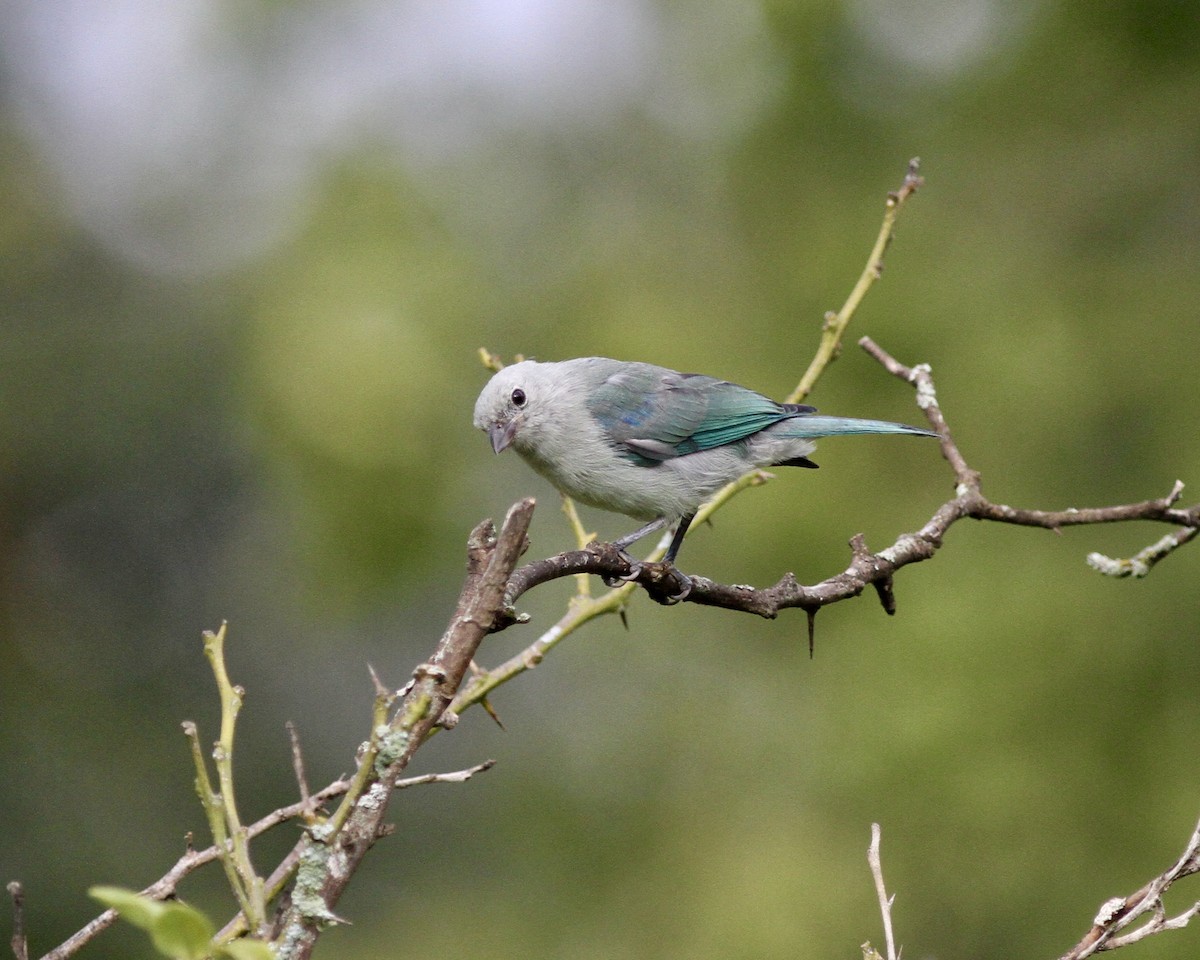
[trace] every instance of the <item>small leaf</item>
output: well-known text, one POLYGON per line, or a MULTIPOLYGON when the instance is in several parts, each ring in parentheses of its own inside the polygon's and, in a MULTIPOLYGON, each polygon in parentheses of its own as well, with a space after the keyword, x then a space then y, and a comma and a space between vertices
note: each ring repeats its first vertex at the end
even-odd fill
POLYGON ((212 954, 213 925, 205 915, 194 908, 178 902, 164 904, 163 913, 149 930, 156 949, 177 960, 199 960, 212 954))
POLYGON ((123 919, 139 928, 149 930, 158 920, 166 909, 166 904, 143 895, 135 891, 115 886, 98 885, 90 888, 88 894, 108 907, 118 911, 123 919))
MULTIPOLYGON (((95 886, 88 891, 90 895, 107 906, 118 911, 122 919, 149 932, 155 947, 162 953, 177 960, 200 960, 211 955, 214 929, 207 917, 196 909, 176 901, 165 903, 124 888, 112 886, 95 886)), ((245 960, 259 960, 253 956, 248 956, 245 960)))
POLYGON ((267 943, 259 940, 239 939, 223 945, 217 952, 217 957, 228 957, 232 960, 275 960, 275 950, 267 943))

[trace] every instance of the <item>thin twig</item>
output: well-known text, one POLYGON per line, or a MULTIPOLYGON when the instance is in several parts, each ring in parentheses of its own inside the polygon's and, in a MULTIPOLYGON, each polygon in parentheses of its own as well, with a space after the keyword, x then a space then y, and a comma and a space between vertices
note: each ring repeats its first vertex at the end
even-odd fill
POLYGON ((212 830, 214 840, 219 846, 226 834, 232 842, 229 854, 224 860, 231 887, 254 930, 261 930, 266 918, 266 906, 262 879, 253 866, 246 830, 242 823, 235 794, 233 763, 236 726, 245 695, 244 689, 232 682, 227 671, 224 654, 227 624, 223 622, 217 632, 205 631, 203 635, 204 649, 217 684, 221 705, 220 733, 211 753, 217 773, 220 795, 209 811, 210 820, 223 819, 224 827, 212 830))
POLYGON ((874 881, 881 912, 887 952, 887 960, 897 960, 892 923, 891 912, 894 896, 888 897, 883 876, 880 852, 881 830, 879 823, 873 823, 871 829, 871 841, 868 852, 868 860, 874 881))
MULTIPOLYGON (((424 775, 397 781, 395 788, 400 789, 422 785, 440 783, 462 783, 494 766, 495 761, 490 759, 484 762, 463 770, 446 773, 424 775)), ((301 841, 285 856, 265 882, 268 900, 277 896, 296 871, 305 842, 301 841)), ((215 937, 216 942, 225 942, 245 930, 245 917, 240 911, 215 937)), ((345 789, 348 785, 348 781, 342 780, 337 783, 345 789)), ((327 787, 320 794, 325 793, 331 788, 327 787)))
POLYGON ((301 800, 301 804, 305 806, 305 813, 301 816, 308 821, 312 815, 311 803, 308 783, 298 735, 295 724, 289 719, 285 724, 289 737, 291 748, 293 768, 296 779, 301 800))
POLYGON ((894 234, 896 220, 903 205, 925 181, 918 175, 919 159, 914 157, 909 163, 907 173, 900 189, 887 195, 885 214, 877 238, 860 277, 840 310, 826 315, 818 348, 808 368, 786 402, 797 403, 808 396, 827 367, 838 355, 845 329, 871 286, 882 276, 885 255, 894 234))
POLYGON ((396 789, 402 789, 415 786, 439 783, 451 783, 455 784, 465 782, 475 775, 490 769, 495 765, 495 759, 490 759, 472 767, 449 773, 429 774, 398 780, 395 785, 396 789))
POLYGON ((18 881, 13 881, 8 883, 6 888, 12 901, 13 909, 13 930, 10 943, 15 960, 28 960, 28 946, 25 928, 24 903, 24 893, 22 884, 18 881))
MULTIPOLYGON (((1153 566, 1200 533, 1200 528, 1192 527, 1177 530, 1165 535, 1157 541, 1128 558, 1112 558, 1097 552, 1088 553, 1085 561, 1094 569, 1103 574, 1119 578, 1128 577, 1140 578, 1148 575, 1153 566)), ((1183 484, 1177 484, 1181 490, 1183 484)))

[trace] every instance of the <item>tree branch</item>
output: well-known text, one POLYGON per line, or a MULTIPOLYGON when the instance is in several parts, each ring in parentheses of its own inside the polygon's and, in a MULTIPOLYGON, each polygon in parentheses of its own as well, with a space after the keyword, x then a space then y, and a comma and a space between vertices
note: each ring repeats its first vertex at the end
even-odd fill
MULTIPOLYGON (((892 545, 872 554, 859 535, 851 541, 852 557, 846 569, 816 584, 804 587, 789 572, 773 585, 763 588, 718 583, 702 576, 692 576, 685 601, 773 618, 784 609, 799 608, 811 611, 861 594, 868 585, 879 587, 886 611, 893 613, 892 583, 895 572, 909 564, 930 559, 939 549, 950 526, 965 518, 1058 530, 1063 527, 1145 520, 1169 523, 1182 528, 1168 538, 1176 547, 1194 538, 1200 525, 1200 504, 1183 510, 1176 507, 1184 486, 1177 481, 1167 496, 1135 503, 1092 508, 1068 508, 1060 510, 1023 509, 990 501, 981 490, 981 474, 970 466, 956 444, 939 403, 929 366, 905 367, 867 337, 859 343, 890 372, 916 387, 918 405, 941 437, 942 453, 953 469, 957 481, 956 496, 942 504, 919 530, 900 535, 892 545)), ((669 602, 678 591, 673 568, 652 561, 632 567, 624 555, 609 544, 593 543, 583 550, 570 551, 524 565, 514 573, 505 592, 506 610, 498 625, 504 627, 520 620, 513 607, 520 596, 542 583, 568 576, 594 574, 610 578, 626 578, 644 588, 657 602, 669 602)))
POLYGON ((1164 931, 1184 928, 1200 911, 1200 901, 1173 918, 1168 918, 1162 899, 1164 893, 1179 879, 1200 872, 1200 824, 1198 824, 1180 857, 1172 867, 1128 896, 1114 898, 1103 904, 1093 923, 1093 927, 1075 947, 1062 956, 1059 960, 1082 960, 1100 951, 1116 949, 1164 931), (1115 935, 1148 915, 1144 924, 1121 936, 1115 935))
POLYGON ((458 717, 447 709, 482 640, 497 627, 503 605, 505 588, 526 543, 526 536, 535 503, 531 498, 512 506, 498 535, 490 521, 480 524, 471 535, 468 551, 468 572, 455 613, 432 657, 417 667, 398 712, 382 734, 366 789, 357 797, 343 824, 332 836, 318 828, 310 828, 300 856, 295 886, 276 924, 280 958, 308 958, 323 928, 340 920, 333 911, 366 853, 386 831, 384 821, 392 794, 401 773, 436 725, 453 726, 458 717))
MULTIPOLYGON (((1168 917, 1162 897, 1175 882, 1184 877, 1200 872, 1200 824, 1198 824, 1180 857, 1172 867, 1128 896, 1111 898, 1102 905, 1089 932, 1058 960, 1084 960, 1098 952, 1117 949, 1166 931, 1185 928, 1200 912, 1200 900, 1172 918, 1168 917), (1142 925, 1121 936, 1116 934, 1142 920, 1142 925)), ((889 897, 884 886, 880 854, 880 829, 878 824, 872 824, 872 836, 868 857, 883 920, 888 960, 898 960, 892 931, 891 910, 895 895, 889 897)), ((862 945, 864 960, 885 960, 867 941, 862 945)))
MULTIPOLYGON (((308 957, 322 927, 338 921, 333 909, 367 850, 386 832, 383 821, 392 790, 412 782, 398 779, 418 748, 439 727, 453 727, 461 710, 484 699, 490 690, 533 666, 572 629, 599 613, 622 611, 637 586, 664 603, 677 586, 674 569, 651 561, 632 571, 627 558, 609 544, 595 543, 515 568, 525 544, 535 502, 530 498, 513 505, 498 536, 489 520, 479 525, 468 540, 468 569, 455 614, 430 660, 418 666, 400 707, 364 757, 369 766, 352 781, 339 780, 298 803, 276 811, 245 829, 250 838, 283 821, 308 815, 325 800, 350 792, 344 817, 333 817, 340 830, 328 837, 315 825, 264 884, 270 897, 299 869, 302 873, 275 926, 289 957, 308 957), (529 619, 515 611, 516 601, 531 589, 558 578, 591 574, 610 577, 632 576, 633 580, 594 599, 581 593, 569 614, 522 652, 492 671, 481 671, 454 696, 485 635, 529 619)), ((771 618, 794 606, 810 612, 862 593, 867 585, 875 586, 888 613, 893 612, 892 577, 901 567, 933 557, 952 524, 966 517, 1057 530, 1063 527, 1150 519, 1179 527, 1168 538, 1175 548, 1194 538, 1200 525, 1200 506, 1177 508, 1183 485, 1177 482, 1167 496, 1135 503, 1088 509, 1030 510, 991 502, 982 494, 980 473, 971 468, 957 447, 938 401, 931 371, 927 366, 905 367, 867 338, 860 344, 890 372, 916 387, 917 404, 940 435, 942 450, 957 479, 956 497, 942 504, 924 525, 877 552, 870 552, 860 534, 851 539, 852 558, 845 570, 809 587, 799 584, 790 572, 769 588, 722 584, 703 577, 691 577, 687 601, 771 618)), ((1103 913, 1090 937, 1064 959, 1074 960, 1186 924, 1200 907, 1168 919, 1161 905, 1161 893, 1177 878, 1197 870, 1195 841, 1175 869, 1103 913), (1112 934, 1148 911, 1154 915, 1141 927, 1119 938, 1112 934)), ((142 892, 157 899, 171 896, 182 877, 220 856, 221 847, 214 845, 202 851, 188 851, 165 876, 142 892)), ((110 909, 46 956, 43 960, 63 960, 116 920, 110 909)), ((770 476, 757 470, 720 493, 705 509, 710 512, 735 493, 766 481, 770 476)), ((1170 551, 1154 545, 1158 558, 1170 551)), ((381 689, 384 705, 393 698, 381 689)))
MULTIPOLYGON (((881 826, 877 823, 872 823, 871 840, 868 852, 868 861, 874 882, 882 919, 887 953, 886 960, 898 960, 893 931, 891 910, 895 897, 887 894, 882 870, 881 853, 881 826)), ((864 944, 864 957, 869 949, 869 944, 864 944)))
MULTIPOLYGON (((194 871, 220 858, 223 851, 215 844, 203 850, 190 849, 158 880, 140 892, 144 895, 161 901, 174 896, 181 880, 194 871)), ((301 816, 304 811, 346 792, 350 781, 338 779, 304 801, 277 809, 246 828, 248 837, 253 838, 280 824, 301 816)), ((43 956, 40 960, 66 960, 96 936, 115 923, 118 918, 117 912, 109 908, 58 946, 43 956)))
MULTIPOLYGON (((269 902, 295 877, 277 910, 272 932, 280 958, 308 958, 322 929, 341 921, 333 911, 368 850, 387 832, 386 813, 393 790, 411 783, 462 778, 487 765, 456 775, 400 780, 413 755, 437 730, 453 727, 461 710, 485 701, 490 690, 536 665, 560 641, 595 616, 622 612, 639 586, 660 603, 677 602, 686 587, 686 601, 772 618, 787 608, 803 608, 811 619, 821 607, 860 595, 870 584, 889 615, 895 611, 894 576, 902 567, 934 557, 951 525, 965 518, 1047 528, 1151 519, 1177 528, 1127 561, 1090 554, 1088 563, 1108 574, 1141 576, 1166 555, 1195 538, 1200 526, 1200 506, 1178 508, 1183 487, 1178 481, 1166 497, 1116 506, 1052 511, 1016 508, 991 502, 981 491, 981 477, 959 450, 939 403, 929 366, 906 367, 866 337, 859 344, 889 372, 915 387, 917 404, 936 431, 956 481, 955 496, 938 507, 924 525, 873 553, 860 533, 850 540, 851 560, 845 569, 812 586, 801 585, 790 572, 768 588, 722 584, 701 576, 686 577, 658 560, 667 546, 665 536, 648 561, 631 568, 629 558, 609 544, 595 543, 518 567, 535 503, 529 498, 512 506, 498 535, 490 520, 477 526, 468 540, 467 572, 454 614, 430 659, 418 665, 405 689, 394 694, 378 682, 372 736, 360 753, 357 772, 308 797, 298 744, 292 739, 301 800, 243 829, 247 839, 282 821, 299 817, 306 821, 306 834, 264 882, 264 896, 269 902), (576 576, 579 591, 562 618, 522 651, 491 671, 479 671, 459 690, 486 635, 529 620, 515 609, 519 598, 542 583, 576 576), (593 598, 587 576, 629 580, 593 598), (345 794, 338 808, 326 821, 314 816, 321 802, 345 794)), ((1090 943, 1063 959, 1074 960, 1168 929, 1186 925, 1198 908, 1168 920, 1160 896, 1177 877, 1197 871, 1197 836, 1174 869, 1129 897, 1106 905, 1090 943), (1141 927, 1118 938, 1113 934, 1149 911, 1154 915, 1141 927)), ((820 351, 793 396, 803 396, 837 353, 846 326, 868 288, 878 278, 900 205, 920 186, 914 162, 901 190, 889 196, 884 223, 862 276, 840 312, 827 317, 820 351)), ((157 898, 169 897, 182 877, 233 848, 232 841, 189 853, 144 894, 157 898)), ((769 480, 769 474, 755 470, 718 492, 697 514, 695 527, 736 493, 769 480)), ((116 914, 107 911, 44 959, 62 960, 114 921, 116 914)), ((246 921, 236 918, 222 932, 234 936, 246 921)), ((876 881, 883 904, 881 867, 876 881)), ((573 519, 578 539, 583 526, 573 519)))
POLYGON ((6 889, 11 898, 13 909, 13 930, 10 940, 10 944, 15 960, 28 960, 28 947, 25 929, 24 906, 24 892, 21 883, 14 881, 7 883, 6 889))
POLYGON ((839 354, 845 330, 861 302, 873 284, 882 276, 885 254, 892 241, 896 221, 904 204, 925 182, 918 174, 920 162, 918 157, 909 161, 905 178, 899 190, 889 193, 886 200, 885 213, 876 241, 861 275, 839 311, 826 314, 821 339, 810 365, 796 387, 786 399, 787 403, 797 403, 808 396, 827 367, 839 354))

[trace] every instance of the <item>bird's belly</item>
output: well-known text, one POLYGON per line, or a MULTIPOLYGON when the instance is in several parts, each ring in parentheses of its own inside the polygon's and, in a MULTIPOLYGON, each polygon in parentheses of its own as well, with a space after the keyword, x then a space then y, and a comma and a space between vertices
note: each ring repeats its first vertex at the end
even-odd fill
POLYGON ((737 464, 722 465, 724 469, 695 469, 712 458, 706 456, 692 463, 695 454, 652 465, 639 465, 616 456, 601 464, 593 464, 582 458, 547 460, 523 453, 527 462, 561 492, 584 504, 643 520, 665 517, 672 519, 691 513, 710 495, 742 472, 737 464))

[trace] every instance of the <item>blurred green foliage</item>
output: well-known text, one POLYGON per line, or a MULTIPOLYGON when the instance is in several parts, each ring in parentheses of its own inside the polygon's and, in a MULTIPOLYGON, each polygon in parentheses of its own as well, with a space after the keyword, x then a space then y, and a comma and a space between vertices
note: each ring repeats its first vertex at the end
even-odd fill
MULTIPOLYGON (((297 721, 314 783, 344 772, 370 718, 369 661, 396 686, 431 648, 454 604, 468 530, 526 493, 539 497, 532 552, 544 556, 570 543, 554 493, 512 456, 497 458, 469 425, 482 347, 552 359, 600 353, 715 374, 782 397, 815 347, 822 315, 849 291, 909 156, 921 155, 928 184, 905 211, 884 275, 853 325, 907 362, 931 362, 951 427, 992 497, 1030 508, 1099 505, 1163 496, 1176 478, 1200 486, 1195 335, 1200 286, 1200 7, 1177 0, 1017 5, 927 0, 684 4, 402 3, 225 5, 21 3, 0 12, 0 201, 0 807, 0 873, 24 880, 35 954, 92 917, 91 884, 144 885, 173 863, 188 829, 205 836, 179 719, 215 735, 216 705, 199 632, 230 619, 230 671, 248 690, 237 757, 244 814, 252 818, 294 798, 284 719, 297 721)), ((1047 532, 957 525, 940 556, 901 575, 894 620, 866 598, 821 613, 811 662, 800 613, 767 623, 712 610, 634 604, 627 633, 616 620, 593 625, 495 698, 507 735, 479 712, 421 754, 425 770, 499 759, 469 785, 406 792, 395 806, 399 831, 375 850, 319 955, 355 958, 445 950, 498 957, 633 958, 847 957, 882 938, 864 850, 878 820, 900 943, 920 957, 1057 956, 1085 931, 1098 906, 1170 865, 1200 812, 1193 760, 1200 724, 1196 548, 1181 551, 1140 582, 1104 580, 1082 563, 1088 550, 1127 555, 1161 535, 1152 525, 1047 532)), ((768 583, 790 568, 809 583, 842 569, 855 531, 876 547, 919 525, 950 492, 951 476, 931 446, 872 438, 824 442, 816 470, 743 495, 689 542, 686 568, 728 581, 768 583)), ((812 400, 833 414, 916 420, 911 394, 849 345, 812 400)), ((488 662, 511 654, 562 611, 569 583, 530 596, 534 625, 495 637, 488 662)), ((1195 929, 1131 948, 1141 958, 1195 957, 1195 929)), ((211 917, 228 914, 216 875, 183 890, 211 917)), ((138 956, 145 943, 111 931, 85 956, 138 956)), ((258 851, 263 871, 295 835, 285 828, 258 851)), ((585 513, 602 537, 626 532, 624 519, 585 513)))

